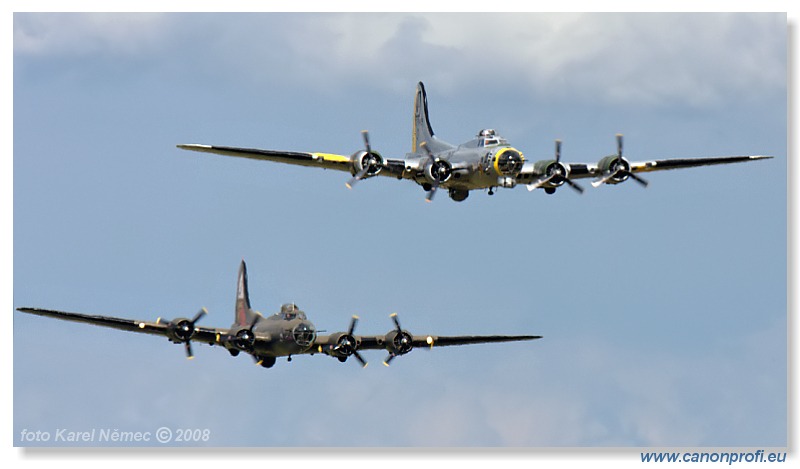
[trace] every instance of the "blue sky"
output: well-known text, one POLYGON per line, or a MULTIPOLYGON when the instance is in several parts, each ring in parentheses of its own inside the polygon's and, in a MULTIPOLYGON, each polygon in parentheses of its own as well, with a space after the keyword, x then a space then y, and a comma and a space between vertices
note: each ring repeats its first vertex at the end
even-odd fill
POLYGON ((787 153, 786 16, 781 14, 596 14, 592 15, 480 14, 124 14, 114 15, 14 14, 14 307, 31 306, 144 319, 193 315, 202 305, 210 310, 202 325, 227 327, 231 322, 239 259, 248 261, 252 306, 267 314, 294 300, 320 329, 342 330, 356 313, 361 334, 389 331, 394 311, 406 329, 421 334, 527 333, 544 335, 538 342, 413 351, 386 368, 379 365, 385 354, 364 352, 370 367, 304 355, 267 371, 213 348, 196 346, 193 362, 167 340, 14 313, 14 445, 22 430, 111 428, 149 432, 158 427, 211 429, 211 446, 483 446, 542 447, 787 446, 787 153), (348 154, 361 147, 360 130, 369 129, 373 147, 389 157, 409 151, 413 88, 420 79, 426 83, 433 129, 451 144, 470 139, 480 128, 493 127, 532 160, 550 158, 555 137, 562 139, 564 160, 590 163, 614 151, 614 133, 623 133, 629 159, 750 154, 775 155, 772 161, 651 174, 647 190, 632 184, 551 195, 519 189, 475 193, 459 205, 443 195, 426 205, 422 189, 409 183, 379 177, 346 190, 347 174, 179 151, 177 143, 201 143, 348 154))

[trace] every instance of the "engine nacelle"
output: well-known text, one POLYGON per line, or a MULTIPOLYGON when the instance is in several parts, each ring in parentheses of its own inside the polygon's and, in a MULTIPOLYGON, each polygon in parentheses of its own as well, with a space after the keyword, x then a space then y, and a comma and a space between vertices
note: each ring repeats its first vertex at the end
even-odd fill
POLYGON ((426 164, 423 171, 425 177, 431 184, 436 183, 441 184, 447 181, 452 177, 453 171, 452 165, 448 160, 438 159, 437 160, 431 161, 426 164))
POLYGON ((630 170, 630 164, 626 159, 621 157, 618 155, 610 155, 600 159, 597 165, 601 172, 606 173, 614 174, 614 176, 607 180, 605 184, 618 184, 625 181, 629 178, 630 170))
POLYGON ((230 351, 236 351, 253 352, 255 341, 255 333, 249 328, 243 326, 235 330, 232 330, 222 341, 225 347, 230 351))
POLYGON ((361 150, 351 155, 351 159, 353 166, 352 174, 358 174, 362 172, 364 168, 368 168, 364 176, 362 177, 369 177, 379 175, 385 164, 385 159, 377 152, 373 151, 368 153, 366 150, 361 150))
POLYGON ((195 327, 191 320, 187 318, 179 318, 169 322, 166 331, 166 335, 171 342, 180 343, 188 342, 195 334, 195 327))
POLYGON ((328 355, 339 358, 346 358, 354 354, 357 350, 359 345, 354 336, 345 332, 334 334, 330 337, 328 344, 320 347, 320 351, 328 355))
POLYGON ((569 176, 570 172, 568 167, 559 161, 555 160, 541 160, 534 164, 534 172, 548 178, 549 179, 545 187, 559 187, 565 184, 566 180, 569 176))
POLYGON ((516 177, 522 169, 524 162, 524 157, 520 151, 510 147, 506 147, 499 150, 494 156, 492 160, 495 171, 499 176, 505 176, 516 177))
POLYGON ((412 337, 408 332, 393 330, 386 334, 385 339, 385 344, 388 351, 394 356, 403 355, 411 351, 413 347, 412 341, 412 337))

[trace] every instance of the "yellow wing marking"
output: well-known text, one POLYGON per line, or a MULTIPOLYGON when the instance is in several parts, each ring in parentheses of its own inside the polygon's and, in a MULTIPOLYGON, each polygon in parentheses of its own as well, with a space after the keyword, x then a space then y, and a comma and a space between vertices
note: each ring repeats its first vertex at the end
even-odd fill
POLYGON ((316 160, 320 159, 325 162, 340 163, 350 163, 350 157, 342 155, 325 153, 312 153, 312 157, 316 160))

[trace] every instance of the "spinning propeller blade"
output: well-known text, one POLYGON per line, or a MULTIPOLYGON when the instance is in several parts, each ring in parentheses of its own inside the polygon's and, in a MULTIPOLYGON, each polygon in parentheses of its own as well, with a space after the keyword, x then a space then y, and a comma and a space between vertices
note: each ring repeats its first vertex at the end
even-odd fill
MULTIPOLYGON (((207 314, 207 310, 204 306, 188 323, 190 330, 194 331, 195 327, 195 323, 207 314)), ((194 357, 191 346, 191 339, 187 339, 184 343, 185 343, 185 348, 187 359, 193 359, 194 357)))
POLYGON ((629 177, 645 187, 649 184, 646 180, 636 175, 630 171, 630 166, 627 161, 623 157, 623 134, 616 134, 617 153, 616 157, 611 164, 609 169, 602 175, 591 183, 593 187, 598 187, 613 179, 619 179, 617 183, 622 182, 629 177))
POLYGON ((366 154, 369 158, 367 161, 368 164, 363 165, 363 168, 352 178, 346 183, 346 187, 350 189, 367 174, 372 166, 379 165, 379 161, 372 156, 372 152, 370 143, 369 139, 369 135, 367 130, 362 130, 362 134, 364 142, 366 154))
POLYGON ((583 193, 584 189, 579 185, 570 180, 566 175, 568 170, 560 163, 561 153, 561 147, 562 141, 559 139, 555 139, 555 161, 549 165, 545 174, 536 181, 531 183, 526 186, 529 192, 555 181, 552 187, 554 188, 560 185, 559 179, 570 186, 573 189, 580 193, 583 193))

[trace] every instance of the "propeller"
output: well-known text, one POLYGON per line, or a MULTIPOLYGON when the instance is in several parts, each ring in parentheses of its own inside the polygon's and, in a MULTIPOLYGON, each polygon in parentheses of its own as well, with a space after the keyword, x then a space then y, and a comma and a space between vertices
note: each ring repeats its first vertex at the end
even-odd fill
POLYGON ((353 334, 354 330, 359 318, 355 315, 353 315, 347 333, 342 335, 338 340, 336 345, 333 349, 333 351, 343 356, 347 357, 353 355, 363 367, 367 367, 367 363, 357 350, 357 342, 353 334))
MULTIPOLYGON (((194 357, 191 346, 191 339, 194 335, 195 331, 195 323, 208 313, 206 308, 202 308, 191 320, 187 319, 180 319, 168 322, 168 334, 173 341, 179 343, 184 342, 187 358, 187 359, 191 359, 194 357)), ((158 324, 162 322, 162 318, 158 318, 156 322, 158 324)))
POLYGON ((616 158, 612 161, 607 172, 599 178, 595 180, 591 183, 593 187, 598 187, 613 179, 620 179, 620 183, 629 177, 636 181, 644 187, 647 187, 648 183, 647 181, 630 171, 630 164, 623 157, 623 134, 616 134, 617 150, 616 158))
POLYGON ((567 173, 566 169, 563 164, 560 163, 561 151, 561 140, 557 139, 555 142, 555 161, 548 166, 544 175, 540 179, 533 183, 527 185, 528 190, 532 191, 549 183, 562 181, 578 192, 583 193, 584 189, 579 185, 570 180, 566 175, 567 173))
POLYGON ((224 341, 232 344, 235 348, 237 350, 248 352, 252 352, 256 337, 254 329, 258 323, 262 318, 260 315, 256 315, 248 328, 238 330, 235 335, 228 334, 224 337, 224 341))
POLYGON ((441 182, 448 179, 452 172, 452 168, 447 160, 437 160, 432 151, 428 147, 426 142, 421 142, 420 147, 424 149, 431 161, 431 168, 430 172, 432 177, 431 189, 426 196, 426 202, 431 202, 441 182))
POLYGON ((346 183, 346 188, 351 189, 359 181, 365 177, 372 167, 381 167, 382 165, 379 159, 375 157, 372 152, 367 129, 362 131, 362 132, 366 153, 362 158, 366 157, 368 159, 362 161, 362 169, 352 178, 346 183))
POLYGON ((395 325, 395 330, 390 332, 387 337, 393 332, 395 333, 391 340, 391 346, 390 353, 384 361, 383 364, 388 367, 390 363, 396 356, 403 355, 411 351, 413 346, 411 335, 407 332, 402 330, 396 312, 390 315, 395 325))

